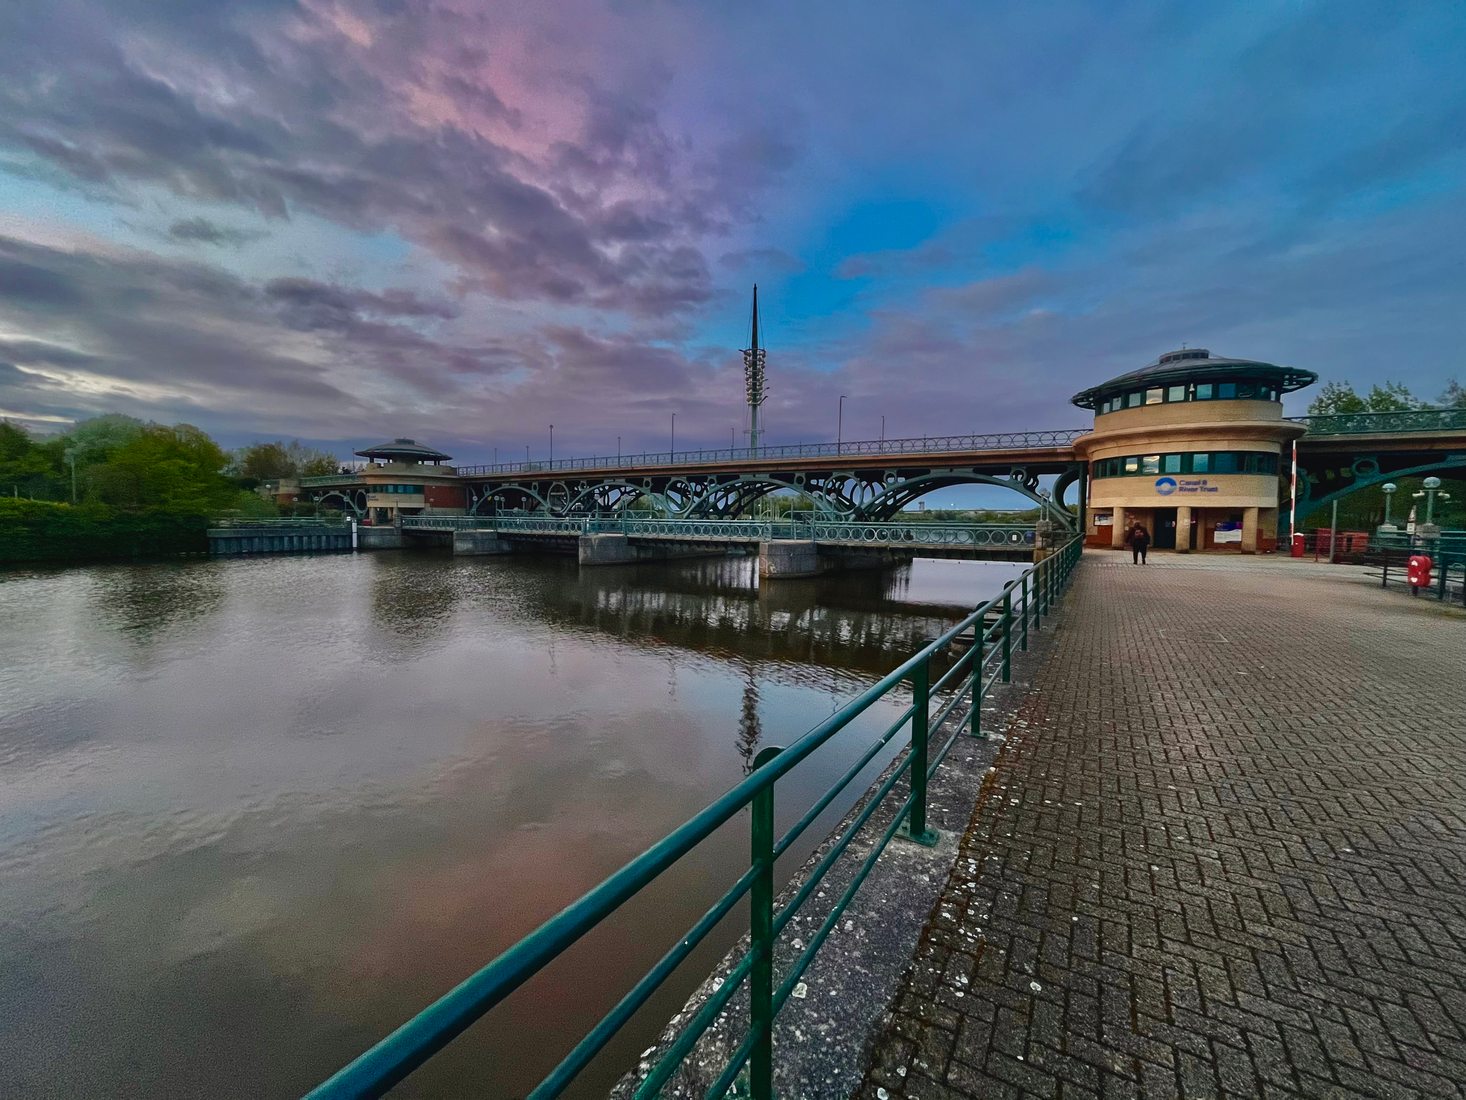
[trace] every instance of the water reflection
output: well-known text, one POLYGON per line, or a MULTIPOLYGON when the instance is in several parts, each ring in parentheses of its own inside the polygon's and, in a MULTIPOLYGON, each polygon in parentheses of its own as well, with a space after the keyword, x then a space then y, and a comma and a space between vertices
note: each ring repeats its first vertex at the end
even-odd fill
MULTIPOLYGON (((704 561, 592 572, 560 559, 458 559, 426 552, 10 574, 0 593, 0 649, 0 1095, 296 1095, 738 781, 763 743, 787 743, 964 611, 926 599, 924 574, 867 574, 759 589, 751 560, 704 561)), ((748 852, 736 822, 612 925, 411 1082, 404 1095, 517 1095, 525 1089, 706 904, 748 852)), ((780 812, 808 803, 900 705, 897 699, 789 782, 780 812)), ((635 1033, 619 1043, 580 1094, 595 1095, 639 1050, 635 1033)), ((977 571, 963 590, 993 588, 1005 574, 977 571)), ((664 1019, 687 989, 684 983, 651 1006, 664 1019)))

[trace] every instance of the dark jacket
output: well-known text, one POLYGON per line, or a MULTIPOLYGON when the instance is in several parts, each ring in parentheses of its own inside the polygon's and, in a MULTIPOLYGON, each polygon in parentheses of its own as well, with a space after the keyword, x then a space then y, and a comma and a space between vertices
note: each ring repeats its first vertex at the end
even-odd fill
POLYGON ((1151 539, 1147 530, 1142 527, 1137 527, 1132 532, 1129 541, 1129 545, 1135 549, 1146 549, 1150 545, 1151 539))

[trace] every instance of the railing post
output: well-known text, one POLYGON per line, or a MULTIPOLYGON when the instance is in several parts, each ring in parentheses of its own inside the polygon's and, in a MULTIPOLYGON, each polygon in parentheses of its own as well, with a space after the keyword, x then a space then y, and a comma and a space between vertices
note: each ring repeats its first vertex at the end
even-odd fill
POLYGON ((1002 651, 1002 681, 1006 683, 1011 682, 1011 672, 1012 590, 1010 586, 1004 588, 1003 603, 1003 613, 1001 639, 1002 651))
POLYGON ((1020 644, 1021 651, 1027 651, 1028 647, 1029 618, 1030 614, 1029 603, 1029 575, 1026 571, 1021 578, 1021 590, 1020 613, 1022 630, 1020 644))
MULTIPOLYGON (((751 809, 751 863, 757 872, 750 889, 750 940, 754 959, 750 979, 750 1024, 755 1036, 749 1063, 750 1094, 753 1100, 772 1100, 773 948, 774 854, 774 789, 771 783, 754 794, 751 809)), ((780 747, 770 746, 759 752, 754 761, 754 772, 779 754, 780 747)))
POLYGON ((926 822, 929 755, 930 668, 929 657, 919 663, 912 673, 914 708, 911 723, 911 759, 910 772, 911 804, 900 835, 926 847, 936 846, 938 838, 934 830, 929 829, 926 822))
POLYGON ((972 651, 972 670, 971 674, 972 702, 969 718, 969 735, 980 740, 985 738, 981 723, 981 712, 983 673, 983 654, 986 623, 980 618, 974 628, 975 637, 972 651))

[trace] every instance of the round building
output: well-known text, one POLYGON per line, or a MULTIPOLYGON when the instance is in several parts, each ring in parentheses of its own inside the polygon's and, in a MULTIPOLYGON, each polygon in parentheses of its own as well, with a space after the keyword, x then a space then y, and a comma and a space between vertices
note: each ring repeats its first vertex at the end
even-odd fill
POLYGON ((1287 473, 1287 448, 1306 428, 1283 418, 1281 396, 1317 381, 1315 373, 1258 361, 1214 357, 1205 349, 1185 349, 1164 354, 1151 364, 1079 393, 1071 401, 1094 412, 1094 431, 1074 441, 1077 456, 1088 463, 1090 480, 1085 518, 1086 545, 1122 547, 1128 531, 1138 523, 1151 533, 1153 548, 1180 551, 1227 550, 1251 553, 1276 549, 1280 475, 1287 473))

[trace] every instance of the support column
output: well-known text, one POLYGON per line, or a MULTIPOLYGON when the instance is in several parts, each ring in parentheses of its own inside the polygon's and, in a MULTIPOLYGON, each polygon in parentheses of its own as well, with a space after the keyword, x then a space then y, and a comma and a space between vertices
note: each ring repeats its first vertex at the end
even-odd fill
POLYGON ((1191 549, 1191 506, 1177 506, 1176 551, 1180 553, 1189 553, 1191 549))
POLYGON ((806 577, 818 575, 820 568, 816 542, 801 540, 772 540, 759 543, 759 577, 764 578, 793 577, 806 577))
POLYGON ((1258 524, 1259 508, 1255 507, 1244 508, 1241 550, 1242 554, 1256 554, 1258 546, 1258 524))
POLYGON ((1111 547, 1115 549, 1122 549, 1125 544, 1124 538, 1126 526, 1125 515, 1125 510, 1117 504, 1112 512, 1111 547))

